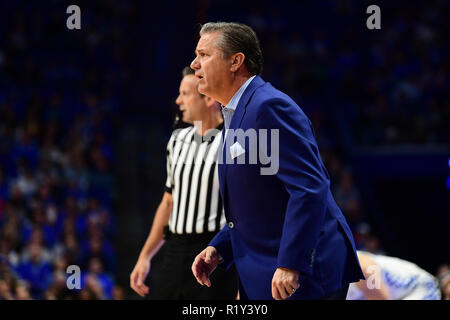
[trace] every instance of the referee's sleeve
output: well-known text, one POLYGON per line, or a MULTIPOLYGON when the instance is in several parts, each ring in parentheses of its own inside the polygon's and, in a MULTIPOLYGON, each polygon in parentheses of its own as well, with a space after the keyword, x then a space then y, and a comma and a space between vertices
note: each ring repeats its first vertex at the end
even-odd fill
POLYGON ((172 163, 173 148, 174 142, 174 135, 173 133, 167 145, 166 152, 166 166, 167 176, 165 184, 165 191, 171 194, 172 192, 173 183, 171 171, 172 163))

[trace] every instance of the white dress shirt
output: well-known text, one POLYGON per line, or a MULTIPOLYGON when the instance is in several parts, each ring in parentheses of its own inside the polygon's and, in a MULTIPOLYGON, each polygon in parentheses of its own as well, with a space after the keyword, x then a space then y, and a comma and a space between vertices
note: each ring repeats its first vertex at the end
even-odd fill
POLYGON ((226 106, 222 106, 222 111, 224 119, 225 132, 227 129, 228 131, 232 118, 232 117, 241 97, 245 90, 253 79, 256 77, 252 76, 244 83, 234 95, 226 106))

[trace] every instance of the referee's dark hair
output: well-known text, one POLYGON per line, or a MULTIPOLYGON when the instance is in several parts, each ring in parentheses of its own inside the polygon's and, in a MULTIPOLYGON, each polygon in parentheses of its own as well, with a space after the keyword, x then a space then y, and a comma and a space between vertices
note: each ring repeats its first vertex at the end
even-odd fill
POLYGON ((191 66, 187 66, 183 68, 182 72, 182 76, 183 78, 188 75, 195 75, 195 70, 190 67, 191 66))
POLYGON ((254 75, 259 75, 262 73, 263 65, 263 57, 258 38, 253 29, 245 24, 232 22, 209 22, 201 26, 200 32, 200 36, 205 33, 218 32, 222 35, 216 43, 217 47, 222 50, 226 58, 241 51, 245 56, 244 63, 250 73, 254 75))

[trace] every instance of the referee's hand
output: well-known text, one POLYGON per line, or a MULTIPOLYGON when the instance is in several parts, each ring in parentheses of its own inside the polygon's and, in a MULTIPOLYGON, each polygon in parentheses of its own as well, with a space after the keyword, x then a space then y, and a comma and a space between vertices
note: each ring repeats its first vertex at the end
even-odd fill
POLYGON ((212 285, 210 281, 209 276, 215 269, 219 263, 219 255, 216 249, 212 246, 208 246, 208 247, 198 254, 194 260, 192 267, 192 271, 197 281, 201 286, 205 285, 209 287, 212 285))
POLYGON ((130 285, 132 289, 142 297, 144 297, 149 292, 149 288, 144 284, 144 282, 149 272, 150 268, 150 263, 149 259, 138 259, 138 261, 132 272, 130 276, 130 285))

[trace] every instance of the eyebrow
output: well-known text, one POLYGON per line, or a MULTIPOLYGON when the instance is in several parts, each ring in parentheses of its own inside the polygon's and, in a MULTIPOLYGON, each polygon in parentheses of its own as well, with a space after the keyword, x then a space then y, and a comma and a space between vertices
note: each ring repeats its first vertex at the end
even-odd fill
POLYGON ((205 52, 205 49, 199 48, 201 49, 196 49, 194 52, 197 54, 201 52, 205 52))

